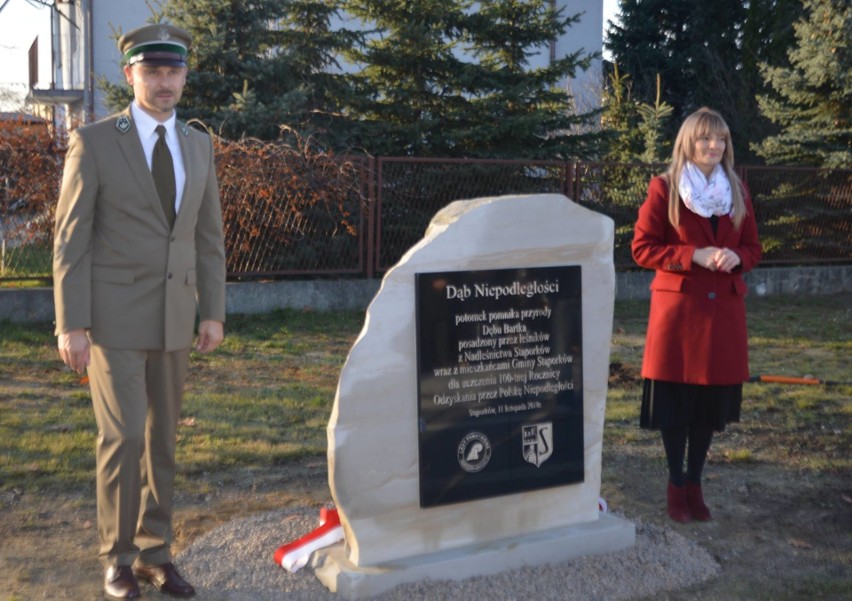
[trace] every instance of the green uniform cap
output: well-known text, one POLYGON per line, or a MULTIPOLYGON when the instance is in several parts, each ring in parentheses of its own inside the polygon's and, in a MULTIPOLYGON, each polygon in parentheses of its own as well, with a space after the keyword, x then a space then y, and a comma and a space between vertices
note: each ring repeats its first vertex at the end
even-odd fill
POLYGON ((168 24, 163 23, 144 26, 133 30, 121 36, 118 46, 127 65, 133 65, 139 63, 154 65, 177 66, 186 66, 188 50, 191 44, 191 35, 181 28, 168 24))

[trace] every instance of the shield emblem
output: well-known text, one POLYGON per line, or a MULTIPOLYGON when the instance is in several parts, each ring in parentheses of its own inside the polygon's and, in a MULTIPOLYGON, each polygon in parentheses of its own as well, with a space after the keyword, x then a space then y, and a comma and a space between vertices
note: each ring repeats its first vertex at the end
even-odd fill
POLYGON ((552 422, 543 422, 538 424, 523 426, 522 431, 523 456, 526 461, 538 467, 548 459, 552 454, 553 447, 552 426, 552 422))

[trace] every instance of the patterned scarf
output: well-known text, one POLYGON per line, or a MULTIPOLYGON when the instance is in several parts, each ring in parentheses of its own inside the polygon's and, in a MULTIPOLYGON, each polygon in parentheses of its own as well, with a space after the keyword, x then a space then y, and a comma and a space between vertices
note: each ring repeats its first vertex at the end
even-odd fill
POLYGON ((708 218, 714 215, 718 216, 729 215, 732 210, 732 192, 730 182, 721 166, 717 165, 708 180, 695 164, 687 162, 682 171, 679 183, 678 190, 681 198, 688 209, 703 217, 708 218))

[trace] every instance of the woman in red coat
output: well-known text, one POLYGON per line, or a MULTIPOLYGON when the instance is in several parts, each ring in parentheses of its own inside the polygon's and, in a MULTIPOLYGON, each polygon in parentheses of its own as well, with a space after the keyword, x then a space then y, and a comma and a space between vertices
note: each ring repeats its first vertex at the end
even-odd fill
POLYGON ((733 153, 728 126, 718 113, 704 107, 686 118, 676 138, 671 164, 665 174, 652 178, 635 227, 632 251, 636 264, 657 272, 651 284, 651 304, 642 371, 644 382, 640 427, 661 430, 669 471, 667 498, 669 516, 677 522, 712 519, 702 497, 701 475, 714 431, 723 431, 727 423, 739 420, 743 382, 749 379, 743 273, 754 268, 762 255, 749 194, 733 170, 733 153))

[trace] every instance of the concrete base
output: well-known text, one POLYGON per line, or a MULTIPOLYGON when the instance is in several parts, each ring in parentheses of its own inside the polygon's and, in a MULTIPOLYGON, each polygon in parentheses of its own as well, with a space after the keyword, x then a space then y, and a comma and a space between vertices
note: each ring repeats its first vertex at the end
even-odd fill
POLYGON ((331 591, 349 600, 374 597, 399 585, 426 580, 460 580, 472 577, 498 573, 522 567, 558 563, 578 557, 616 552, 631 547, 635 541, 635 527, 633 523, 609 514, 601 514, 597 521, 504 539, 487 544, 478 544, 437 553, 409 558, 380 566, 357 567, 347 559, 343 543, 322 549, 314 554, 312 565, 319 580, 331 591))

